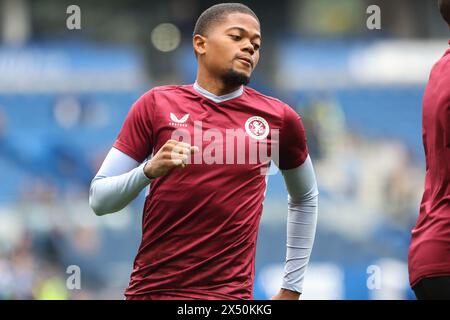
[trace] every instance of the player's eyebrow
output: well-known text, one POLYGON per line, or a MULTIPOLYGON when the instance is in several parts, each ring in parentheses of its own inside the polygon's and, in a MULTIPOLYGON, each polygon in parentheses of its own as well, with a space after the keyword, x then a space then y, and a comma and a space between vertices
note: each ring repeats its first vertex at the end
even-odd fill
MULTIPOLYGON (((250 33, 245 29, 241 27, 237 26, 233 26, 229 28, 225 31, 229 31, 233 29, 236 29, 244 33, 248 33, 246 34, 250 33)), ((257 38, 262 39, 261 35, 258 33, 256 33, 253 37, 253 38, 257 38)))

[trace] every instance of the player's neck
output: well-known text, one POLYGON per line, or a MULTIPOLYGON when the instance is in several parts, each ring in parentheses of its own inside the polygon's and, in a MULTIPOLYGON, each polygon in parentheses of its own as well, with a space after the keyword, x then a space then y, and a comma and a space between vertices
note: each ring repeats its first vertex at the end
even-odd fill
POLYGON ((227 85, 223 83, 223 81, 216 78, 208 77, 201 76, 199 75, 196 80, 196 82, 200 87, 216 96, 223 96, 229 94, 238 90, 242 87, 242 85, 232 86, 227 86, 227 85))

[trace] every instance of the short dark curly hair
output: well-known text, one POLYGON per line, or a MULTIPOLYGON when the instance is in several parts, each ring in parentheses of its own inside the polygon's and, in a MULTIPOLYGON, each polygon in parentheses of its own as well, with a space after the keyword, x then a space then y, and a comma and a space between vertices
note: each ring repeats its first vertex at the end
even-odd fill
POLYGON ((196 22, 193 34, 194 36, 198 34, 204 36, 205 36, 213 24, 219 22, 223 21, 226 15, 233 13, 242 13, 247 14, 252 16, 259 22, 259 20, 255 13, 248 7, 241 3, 220 3, 222 4, 217 4, 209 8, 202 13, 196 22))
POLYGON ((450 28, 450 0, 439 0, 438 3, 439 9, 442 16, 449 26, 450 28))

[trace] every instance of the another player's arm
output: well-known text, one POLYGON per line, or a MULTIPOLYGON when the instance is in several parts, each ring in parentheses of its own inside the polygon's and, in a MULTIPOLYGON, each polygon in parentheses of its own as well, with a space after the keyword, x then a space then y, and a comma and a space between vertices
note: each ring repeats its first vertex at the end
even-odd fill
POLYGON ((126 154, 114 148, 111 149, 104 161, 99 171, 93 180, 90 189, 89 203, 94 212, 99 216, 119 211, 125 207, 147 186, 156 178, 164 175, 175 168, 184 168, 187 162, 188 156, 196 151, 198 147, 192 147, 188 144, 174 140, 168 140, 159 150, 152 159, 141 164, 126 154))
POLYGON ((318 191, 316 179, 311 159, 310 160, 309 154, 304 163, 296 168, 288 170, 282 170, 283 175, 288 192, 288 211, 287 234, 287 249, 284 275, 281 289, 272 299, 291 299, 295 300, 299 299, 303 289, 303 283, 314 241, 316 229, 318 212, 318 191))

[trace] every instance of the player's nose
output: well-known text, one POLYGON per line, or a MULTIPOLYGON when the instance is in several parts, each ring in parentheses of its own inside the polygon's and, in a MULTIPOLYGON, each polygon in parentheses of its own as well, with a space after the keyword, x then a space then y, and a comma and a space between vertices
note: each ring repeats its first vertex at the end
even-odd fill
POLYGON ((250 55, 253 55, 255 51, 254 47, 253 46, 249 41, 242 49, 242 51, 250 53, 250 55))

